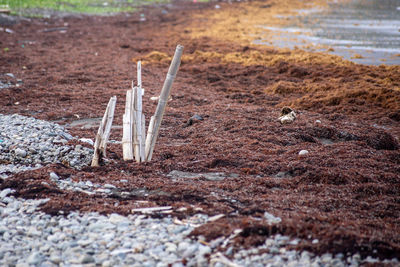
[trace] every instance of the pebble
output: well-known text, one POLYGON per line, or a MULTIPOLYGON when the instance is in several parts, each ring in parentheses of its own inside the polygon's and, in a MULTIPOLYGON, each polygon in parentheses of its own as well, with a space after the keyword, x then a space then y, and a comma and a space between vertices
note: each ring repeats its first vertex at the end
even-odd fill
POLYGON ((268 224, 277 224, 281 222, 281 218, 277 217, 276 217, 273 215, 267 212, 264 213, 264 218, 267 220, 268 224))
POLYGON ((26 157, 27 153, 24 149, 17 148, 15 151, 15 155, 18 157, 22 157, 22 158, 26 157))
POLYGON ((301 155, 305 155, 309 153, 309 151, 307 150, 302 150, 298 153, 301 157, 301 155))
POLYGON ((13 190, 9 188, 7 188, 3 190, 0 192, 0 200, 2 200, 6 197, 11 193, 13 192, 13 190))
POLYGON ((7 178, 10 174, 37 168, 49 163, 62 163, 79 169, 90 164, 93 152, 93 150, 82 146, 78 151, 71 146, 63 144, 74 138, 61 126, 57 124, 37 119, 16 114, 10 115, 6 115, 0 114, 0 138, 2 141, 0 144, 0 162, 6 162, 10 164, 0 164, 0 178, 7 178))

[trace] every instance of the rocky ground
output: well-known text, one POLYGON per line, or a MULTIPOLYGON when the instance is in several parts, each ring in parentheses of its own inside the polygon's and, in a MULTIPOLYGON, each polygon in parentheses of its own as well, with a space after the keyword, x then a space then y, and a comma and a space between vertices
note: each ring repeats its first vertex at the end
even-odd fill
POLYGON ((249 3, 221 4, 177 3, 147 8, 138 13, 104 17, 61 18, 20 20, 0 33, 0 111, 1 157, 0 203, 1 264, 15 265, 97 264, 107 266, 124 265, 228 265, 322 265, 397 264, 400 251, 399 193, 400 153, 399 144, 400 70, 398 66, 361 66, 327 55, 267 48, 247 43, 239 23, 221 29, 225 16, 237 17, 239 21, 256 21, 247 14, 257 18, 282 10, 276 2, 249 3), (125 91, 131 86, 136 60, 143 59, 144 111, 149 119, 157 104, 149 98, 159 94, 171 56, 178 42, 185 46, 182 64, 175 82, 152 162, 140 164, 122 161, 121 141, 125 91), (88 167, 92 152, 91 143, 97 131, 97 124, 109 98, 115 94, 118 98, 115 121, 106 159, 99 168, 88 167), (293 123, 283 125, 277 121, 282 107, 290 105, 298 116, 293 123), (149 214, 145 212, 148 207, 163 207, 149 214))

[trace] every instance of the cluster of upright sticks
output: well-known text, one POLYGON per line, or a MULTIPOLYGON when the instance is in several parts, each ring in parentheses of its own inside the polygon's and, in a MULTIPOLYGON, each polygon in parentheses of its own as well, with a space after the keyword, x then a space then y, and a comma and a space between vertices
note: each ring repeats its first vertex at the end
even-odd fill
MULTIPOLYGON (((183 50, 183 46, 177 45, 175 53, 168 71, 161 93, 158 99, 158 104, 154 116, 151 117, 146 136, 145 119, 142 108, 142 100, 144 93, 142 86, 141 75, 141 62, 137 62, 137 87, 132 83, 132 89, 127 91, 126 96, 125 112, 123 116, 123 136, 122 140, 123 156, 123 160, 136 160, 136 162, 142 162, 151 161, 154 149, 157 139, 161 123, 170 94, 173 82, 179 68, 183 50)), ((106 112, 100 125, 95 144, 95 151, 91 166, 98 166, 100 157, 105 156, 105 149, 111 127, 115 107, 116 97, 114 96, 107 107, 106 112)))

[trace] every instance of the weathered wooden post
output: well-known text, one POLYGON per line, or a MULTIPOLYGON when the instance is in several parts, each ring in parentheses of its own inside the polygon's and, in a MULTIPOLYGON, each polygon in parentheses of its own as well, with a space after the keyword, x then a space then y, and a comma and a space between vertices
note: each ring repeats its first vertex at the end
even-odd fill
POLYGON ((142 89, 141 68, 141 63, 140 60, 137 64, 137 86, 135 86, 132 80, 132 89, 127 91, 127 95, 125 109, 125 113, 123 117, 123 137, 122 141, 123 149, 123 156, 124 160, 132 160, 134 157, 137 162, 141 162, 145 161, 144 151, 145 135, 145 118, 143 114, 142 107, 142 97, 145 91, 142 89))
POLYGON ((134 149, 136 162, 139 162, 144 161, 144 157, 142 155, 143 153, 141 152, 142 148, 142 143, 144 142, 142 134, 143 134, 142 128, 143 124, 142 119, 143 119, 142 108, 142 99, 141 76, 141 63, 140 60, 137 64, 137 81, 138 83, 136 87, 133 87, 134 100, 134 127, 135 125, 134 132, 134 142, 135 146, 134 149))
POLYGON ((110 98, 110 99, 103 117, 98 130, 94 146, 94 153, 93 158, 91 164, 91 166, 96 167, 94 166, 99 166, 99 162, 102 157, 107 155, 106 154, 106 148, 111 129, 116 103, 116 96, 114 96, 110 98))
POLYGON ((162 120, 165 110, 167 102, 169 97, 173 82, 179 68, 183 51, 183 45, 177 45, 176 50, 165 80, 159 99, 155 115, 151 117, 150 124, 148 130, 146 141, 146 146, 145 148, 146 152, 145 156, 147 161, 151 161, 152 156, 157 139, 162 120))
POLYGON ((122 139, 123 155, 123 159, 126 160, 132 160, 134 155, 133 154, 133 146, 132 142, 133 132, 133 115, 132 117, 133 109, 132 111, 133 103, 133 91, 129 89, 126 93, 126 95, 125 112, 123 116, 123 135, 122 139))

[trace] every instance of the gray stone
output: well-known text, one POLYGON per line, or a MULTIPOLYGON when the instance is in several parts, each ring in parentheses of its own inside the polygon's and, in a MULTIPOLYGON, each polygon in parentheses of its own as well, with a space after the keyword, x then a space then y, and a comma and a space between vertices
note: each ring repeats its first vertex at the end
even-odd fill
POLYGON ((202 245, 201 244, 198 248, 198 253, 199 255, 203 255, 210 254, 212 250, 211 249, 210 247, 202 245))
POLYGON ((18 147, 15 151, 16 156, 20 157, 24 157, 23 158, 27 156, 27 152, 23 149, 19 148, 18 147))
POLYGON ((54 172, 50 172, 50 179, 54 181, 59 180, 59 176, 54 172))
POLYGON ((199 244, 191 244, 193 245, 189 245, 183 253, 182 256, 183 258, 187 258, 193 255, 197 252, 199 246, 197 245, 199 244))
POLYGON ((33 252, 28 256, 27 261, 28 264, 36 265, 40 263, 42 260, 43 262, 43 255, 40 253, 35 251, 33 252))
POLYGON ((173 170, 166 176, 173 179, 183 178, 181 179, 185 179, 204 178, 211 181, 220 181, 225 179, 228 175, 224 173, 220 172, 200 173, 182 172, 184 171, 173 170))
POLYGON ((277 224, 281 222, 281 218, 277 217, 276 217, 273 215, 267 212, 264 213, 264 218, 266 219, 269 224, 277 224))
POLYGON ((61 258, 60 254, 56 253, 52 253, 50 256, 50 261, 56 264, 60 264, 62 262, 62 258, 61 258))
POLYGON ((95 262, 95 258, 94 260, 93 256, 86 254, 82 255, 79 259, 79 263, 84 264, 92 263, 95 262))
POLYGON ((0 200, 4 199, 6 197, 10 194, 14 192, 15 191, 9 188, 7 188, 3 190, 0 192, 0 200))

